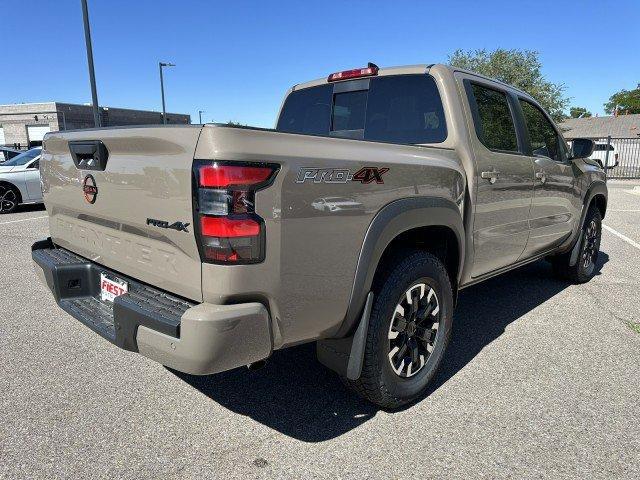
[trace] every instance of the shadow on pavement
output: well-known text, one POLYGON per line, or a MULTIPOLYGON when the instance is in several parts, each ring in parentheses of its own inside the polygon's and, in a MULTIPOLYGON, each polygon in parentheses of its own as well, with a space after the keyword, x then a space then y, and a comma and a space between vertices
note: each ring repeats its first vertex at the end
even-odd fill
MULTIPOLYGON (((318 363, 315 357, 315 344, 313 343, 274 352, 264 368, 254 373, 244 368, 209 376, 194 376, 172 371, 177 376, 216 402, 232 411, 246 416, 286 435, 305 442, 321 442, 337 437, 355 428, 374 416, 379 409, 344 388, 336 375, 318 363)), ((437 390, 474 358, 483 348, 501 335, 509 324, 565 289, 570 284, 553 278, 548 262, 540 261, 466 289, 460 293, 458 306, 455 312, 453 337, 444 361, 426 396, 437 390)), ((608 260, 607 254, 601 252, 597 268, 598 272, 608 260)))
POLYGON ((17 206, 15 212, 13 213, 35 212, 41 211, 45 211, 45 205, 42 203, 38 204, 22 204, 17 206))

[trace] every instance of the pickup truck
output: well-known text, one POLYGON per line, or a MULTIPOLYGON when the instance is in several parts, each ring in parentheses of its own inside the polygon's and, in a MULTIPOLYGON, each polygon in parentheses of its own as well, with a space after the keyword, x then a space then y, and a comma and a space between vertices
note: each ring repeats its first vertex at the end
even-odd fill
POLYGON ((137 352, 174 370, 200 375, 261 364, 277 349, 316 341, 319 361, 339 374, 346 384, 380 407, 395 408, 420 398, 444 357, 450 337, 459 290, 538 259, 548 258, 555 273, 574 283, 587 282, 595 273, 608 193, 602 168, 590 159, 593 141, 575 138, 570 150, 557 127, 532 96, 498 81, 443 65, 423 65, 383 69, 373 64, 292 87, 285 97, 275 130, 211 124, 94 129, 48 133, 44 140, 41 165, 43 196, 49 218, 50 238, 35 243, 31 249, 36 272, 65 311, 120 348, 137 352))

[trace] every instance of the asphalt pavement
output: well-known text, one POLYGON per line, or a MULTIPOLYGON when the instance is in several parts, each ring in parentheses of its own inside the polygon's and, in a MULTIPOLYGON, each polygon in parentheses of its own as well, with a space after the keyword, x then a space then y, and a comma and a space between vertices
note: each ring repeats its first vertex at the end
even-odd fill
POLYGON ((462 291, 454 322, 454 336, 442 368, 425 399, 399 412, 383 412, 344 390, 336 376, 316 362, 313 344, 276 352, 264 369, 254 372, 242 369, 204 378, 174 373, 142 356, 119 350, 61 311, 33 273, 29 245, 49 235, 44 209, 35 207, 23 208, 16 214, 0 216, 0 478, 496 478, 640 478, 640 187, 638 182, 609 182, 610 200, 603 236, 598 275, 586 285, 574 286, 553 278, 548 263, 541 261, 462 291))

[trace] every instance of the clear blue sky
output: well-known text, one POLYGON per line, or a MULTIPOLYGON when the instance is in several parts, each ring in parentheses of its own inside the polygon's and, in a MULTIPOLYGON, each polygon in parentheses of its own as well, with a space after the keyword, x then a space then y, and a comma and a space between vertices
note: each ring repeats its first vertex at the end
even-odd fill
MULTIPOLYGON (((196 122, 198 109, 205 110, 204 121, 230 121, 272 127, 285 90, 292 84, 323 76, 333 71, 361 66, 370 60, 381 66, 444 62, 455 49, 502 48, 534 49, 540 52, 545 76, 551 81, 564 83, 574 105, 585 106, 595 113, 603 113, 603 104, 614 91, 634 88, 640 80, 640 55, 637 50, 640 1, 478 1, 303 1, 89 0, 99 101, 101 105, 161 110, 157 60, 171 61, 178 66, 166 71, 167 111, 189 113, 196 122)), ((0 78, 0 104, 51 100, 81 103, 90 102, 80 0, 2 0, 2 74, 0 78)))

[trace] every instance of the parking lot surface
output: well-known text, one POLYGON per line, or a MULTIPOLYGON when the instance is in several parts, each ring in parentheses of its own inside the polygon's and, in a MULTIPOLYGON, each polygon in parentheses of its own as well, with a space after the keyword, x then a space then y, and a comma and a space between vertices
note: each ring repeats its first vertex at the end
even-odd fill
POLYGON ((240 369, 206 378, 177 374, 140 356, 116 348, 61 311, 31 270, 30 244, 49 235, 44 209, 31 207, 0 219, 0 478, 475 478, 640 478, 640 187, 630 182, 609 182, 610 200, 603 233, 599 274, 587 285, 573 286, 553 278, 548 263, 538 262, 462 291, 454 320, 454 337, 444 363, 428 395, 422 401, 399 412, 383 412, 344 390, 336 376, 316 362, 313 344, 276 352, 264 368, 256 372, 240 369))

